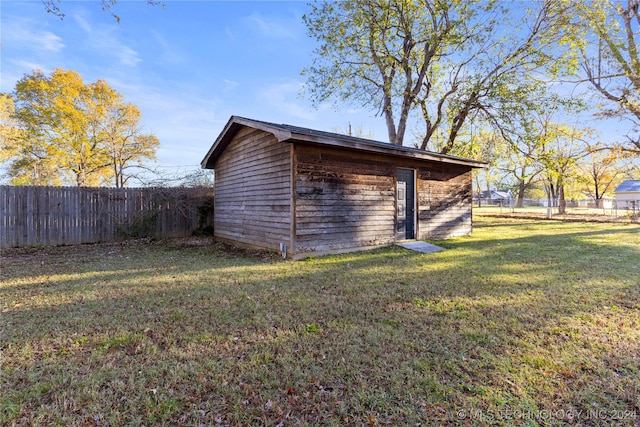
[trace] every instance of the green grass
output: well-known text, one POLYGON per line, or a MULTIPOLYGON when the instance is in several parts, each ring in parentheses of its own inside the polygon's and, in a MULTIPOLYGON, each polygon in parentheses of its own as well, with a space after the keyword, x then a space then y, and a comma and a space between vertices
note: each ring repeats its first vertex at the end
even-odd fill
POLYGON ((436 242, 448 250, 424 255, 397 247, 290 262, 265 254, 236 251, 207 240, 193 242, 175 241, 4 251, 0 278, 0 425, 190 425, 473 425, 637 425, 640 421, 640 230, 637 225, 479 218, 472 237, 436 242))
MULTIPOLYGON (((552 216, 557 219, 570 220, 601 221, 622 222, 638 222, 637 215, 631 210, 624 208, 619 209, 611 208, 566 207, 566 214, 562 215, 558 214, 558 207, 551 208, 552 216)), ((532 217, 529 219, 546 218, 548 214, 548 208, 543 206, 528 206, 520 208, 514 207, 486 206, 484 205, 479 207, 475 206, 473 208, 474 215, 480 215, 489 216, 498 215, 505 216, 532 217)))

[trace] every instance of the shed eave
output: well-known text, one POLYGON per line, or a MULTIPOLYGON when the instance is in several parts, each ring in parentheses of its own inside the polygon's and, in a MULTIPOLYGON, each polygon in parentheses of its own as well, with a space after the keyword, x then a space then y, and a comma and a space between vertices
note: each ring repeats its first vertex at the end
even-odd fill
POLYGON ((273 134, 278 141, 291 143, 302 142, 379 154, 389 155, 403 158, 466 166, 472 168, 487 168, 489 163, 464 158, 393 145, 392 144, 341 135, 286 125, 280 125, 232 115, 224 128, 202 161, 201 168, 206 169, 213 169, 217 159, 241 127, 249 127, 273 134))
POLYGON ((389 155, 406 158, 451 164, 463 165, 473 168, 487 168, 489 163, 485 162, 462 158, 424 151, 413 150, 391 144, 386 144, 383 147, 381 143, 362 142, 352 139, 341 139, 327 138, 323 136, 314 135, 299 133, 291 133, 292 142, 298 141, 317 144, 325 146, 330 146, 344 148, 373 153, 389 155))
POLYGON ((264 131, 273 134, 279 142, 286 141, 291 139, 291 132, 269 125, 263 122, 256 121, 237 116, 232 116, 229 120, 216 140, 203 159, 200 165, 202 169, 213 169, 215 162, 220 155, 241 127, 245 126, 264 131))

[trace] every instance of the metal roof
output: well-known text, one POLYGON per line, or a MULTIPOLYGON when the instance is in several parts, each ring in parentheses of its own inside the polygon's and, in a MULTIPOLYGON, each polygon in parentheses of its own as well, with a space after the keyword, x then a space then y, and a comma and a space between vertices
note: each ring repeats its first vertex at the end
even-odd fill
POLYGON ((640 192, 640 180, 624 180, 615 190, 616 193, 621 192, 640 192))
POLYGON ((236 116, 232 116, 206 155, 201 163, 201 168, 212 169, 215 161, 224 150, 237 131, 243 126, 259 129, 271 133, 281 142, 304 142, 384 154, 420 160, 426 160, 444 163, 463 165, 475 168, 486 168, 488 163, 475 160, 432 152, 415 148, 399 146, 388 143, 323 131, 285 124, 278 124, 236 116))

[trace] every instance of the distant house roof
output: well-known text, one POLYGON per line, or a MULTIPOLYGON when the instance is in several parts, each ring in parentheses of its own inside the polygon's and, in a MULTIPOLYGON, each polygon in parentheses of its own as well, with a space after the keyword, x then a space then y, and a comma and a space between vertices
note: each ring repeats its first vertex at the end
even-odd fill
POLYGON ((330 146, 353 149, 370 152, 421 160, 428 160, 442 163, 463 165, 475 168, 482 168, 487 167, 487 163, 455 156, 446 155, 419 149, 407 147, 345 135, 284 124, 277 124, 236 116, 232 116, 206 155, 201 163, 202 168, 209 169, 213 168, 216 160, 240 128, 244 126, 262 130, 272 134, 281 142, 289 142, 298 141, 330 146))
POLYGON ((491 196, 492 199, 512 199, 514 198, 510 190, 491 190, 491 192, 485 191, 484 191, 479 194, 479 198, 488 198, 491 196))
POLYGON ((615 190, 616 193, 623 192, 640 192, 640 180, 624 180, 615 190))

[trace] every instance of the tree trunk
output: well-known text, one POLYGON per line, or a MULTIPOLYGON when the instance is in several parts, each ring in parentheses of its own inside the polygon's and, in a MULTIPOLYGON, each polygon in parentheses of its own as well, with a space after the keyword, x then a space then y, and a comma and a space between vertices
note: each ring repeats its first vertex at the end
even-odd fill
POLYGON ((517 208, 521 208, 523 207, 525 188, 525 184, 524 180, 520 180, 518 186, 518 193, 516 205, 517 208))
POLYGON ((118 188, 119 188, 119 180, 118 169, 117 165, 114 160, 113 167, 114 175, 115 187, 118 188))
POLYGON ((474 191, 475 197, 473 198, 477 198, 478 202, 478 207, 481 207, 481 191, 480 176, 479 172, 478 172, 473 173, 473 174, 475 185, 474 191))
POLYGON ((562 183, 558 183, 557 187, 558 205, 558 213, 562 215, 566 214, 566 203, 564 189, 564 184, 562 183))
POLYGON ((82 187, 86 186, 87 182, 87 177, 85 172, 84 169, 81 169, 81 170, 77 172, 76 178, 76 182, 78 187, 82 187))
POLYGON ((550 207, 555 207, 555 197, 554 186, 550 179, 548 179, 546 184, 545 185, 545 190, 547 194, 547 207, 552 208, 550 207))

